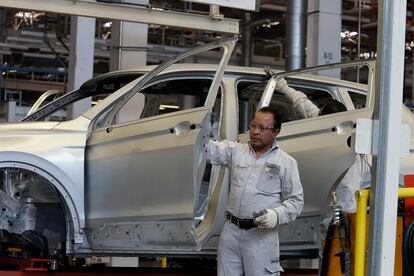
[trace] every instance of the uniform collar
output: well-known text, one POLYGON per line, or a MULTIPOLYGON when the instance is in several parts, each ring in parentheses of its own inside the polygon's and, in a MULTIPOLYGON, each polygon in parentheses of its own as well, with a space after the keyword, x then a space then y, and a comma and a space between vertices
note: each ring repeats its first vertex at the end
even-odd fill
MULTIPOLYGON (((277 141, 275 140, 277 139, 273 139, 272 146, 265 154, 268 152, 270 152, 274 150, 279 148, 279 145, 277 141)), ((248 143, 249 147, 252 151, 253 153, 254 151, 254 150, 250 142, 250 140, 248 143)))
POLYGON ((272 147, 271 150, 273 150, 279 148, 279 145, 276 139, 273 139, 272 147))

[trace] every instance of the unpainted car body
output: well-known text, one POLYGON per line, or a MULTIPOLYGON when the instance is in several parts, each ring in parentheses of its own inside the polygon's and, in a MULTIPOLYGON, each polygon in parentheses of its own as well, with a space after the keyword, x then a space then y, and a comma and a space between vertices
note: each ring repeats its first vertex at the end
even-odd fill
MULTIPOLYGON (((19 123, 0 125, 1 217, 0 228, 23 235, 30 231, 46 238, 49 243, 48 251, 52 253, 66 247, 66 253, 80 255, 214 255, 223 225, 229 187, 229 172, 226 168, 205 164, 205 147, 210 138, 248 142, 247 125, 256 108, 272 103, 279 107, 285 120, 279 139, 282 148, 298 161, 305 197, 305 207, 301 215, 295 222, 280 228, 282 255, 315 256, 321 244, 320 221, 329 200, 329 195, 355 160, 355 154, 349 144, 357 118, 371 118, 373 113, 374 91, 373 86, 374 62, 350 63, 344 67, 367 67, 367 85, 298 72, 277 74, 269 80, 264 69, 226 66, 234 43, 232 39, 204 47, 205 48, 223 47, 223 59, 219 65, 194 64, 163 65, 150 72, 149 67, 110 73, 90 82, 93 88, 88 95, 75 91, 39 109, 19 123), (286 77, 290 85, 304 92, 318 105, 332 97, 344 103, 349 111, 307 119, 299 118, 284 96, 273 92, 273 88, 279 77, 286 77), (74 120, 51 122, 40 121, 50 117, 61 108, 81 98, 99 93, 99 80, 110 79, 118 75, 148 73, 146 75, 123 86, 74 120)), ((414 173, 414 156, 401 161, 401 176, 414 173)), ((403 122, 414 128, 414 116, 403 107, 403 122)), ((180 56, 184 57, 204 49, 202 47, 180 56)), ((315 70, 338 68, 326 65, 315 70)))

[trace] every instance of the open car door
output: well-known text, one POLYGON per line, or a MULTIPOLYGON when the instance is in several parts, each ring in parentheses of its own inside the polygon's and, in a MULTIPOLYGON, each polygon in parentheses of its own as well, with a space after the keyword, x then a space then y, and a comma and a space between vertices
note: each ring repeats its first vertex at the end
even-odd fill
MULTIPOLYGON (((216 99, 222 77, 235 43, 235 39, 226 39, 191 50, 156 68, 145 76, 127 93, 118 99, 96 119, 100 121, 93 130, 87 142, 86 165, 87 178, 86 205, 86 223, 88 240, 94 252, 147 253, 180 253, 200 250, 200 246, 194 231, 196 226, 195 210, 206 163, 206 152, 205 147, 210 137, 211 121, 211 111, 216 99), (177 108, 174 112, 162 114, 168 106, 160 104, 160 95, 168 92, 153 92, 164 87, 159 82, 162 77, 161 72, 172 64, 194 54, 217 48, 223 49, 223 55, 208 91, 199 91, 205 94, 203 98, 204 102, 199 105, 185 109, 178 105, 170 108, 177 108), (129 105, 131 110, 131 103, 137 104, 135 110, 140 109, 138 118, 122 115, 125 107, 129 105), (119 121, 121 117, 129 118, 125 121, 119 121)), ((165 98, 171 100, 172 96, 168 94, 165 98)))
MULTIPOLYGON (((314 255, 320 247, 320 231, 321 215, 324 211, 327 200, 330 200, 330 194, 354 162, 357 154, 351 148, 352 135, 355 130, 356 120, 360 118, 371 118, 373 113, 369 103, 373 102, 372 93, 368 95, 365 108, 320 116, 306 119, 298 119, 282 124, 281 132, 277 139, 282 149, 297 160, 300 176, 304 191, 304 208, 301 215, 292 223, 280 227, 279 231, 282 254, 286 255, 293 251, 298 255, 306 256, 309 249, 314 255)), ((366 73, 367 85, 356 85, 369 92, 372 88, 374 73, 371 62, 356 62, 346 64, 327 65, 290 72, 275 74, 268 82, 259 104, 258 108, 272 104, 277 108, 277 100, 282 94, 276 95, 274 89, 278 80, 283 77, 290 83, 300 84, 301 88, 295 88, 305 94, 305 90, 314 92, 313 97, 317 96, 315 91, 323 89, 331 92, 331 97, 341 101, 337 93, 342 87, 355 86, 355 83, 332 78, 320 77, 324 70, 340 70, 337 72, 347 72, 347 68, 353 68, 366 67, 366 73)), ((242 136, 243 143, 249 138, 247 133, 242 136)))

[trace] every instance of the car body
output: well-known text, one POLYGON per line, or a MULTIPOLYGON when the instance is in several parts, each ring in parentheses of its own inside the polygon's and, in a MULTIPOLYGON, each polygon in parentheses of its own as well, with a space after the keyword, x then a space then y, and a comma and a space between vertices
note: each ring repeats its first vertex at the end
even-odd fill
MULTIPOLYGON (((199 47, 163 65, 115 72, 103 75, 89 82, 89 88, 72 92, 42 107, 18 123, 0 125, 0 171, 2 178, 0 194, 1 221, 0 228, 23 235, 29 230, 47 238, 49 252, 57 252, 64 245, 68 254, 83 255, 165 255, 215 256, 223 223, 229 188, 229 169, 206 164, 205 146, 210 138, 248 142, 248 122, 255 110, 271 102, 280 108, 285 121, 278 139, 282 148, 298 161, 305 197, 305 207, 300 217, 293 223, 280 227, 281 255, 307 256, 316 257, 321 244, 320 222, 330 198, 330 194, 355 160, 355 153, 349 143, 358 118, 372 118, 375 93, 373 88, 374 62, 364 61, 340 65, 330 65, 294 72, 275 72, 271 78, 263 68, 226 67, 235 41, 227 40, 199 47), (299 118, 287 100, 280 94, 274 93, 273 88, 280 77, 285 77, 291 86, 306 93, 318 106, 328 99, 334 98, 344 103, 349 111, 307 119, 299 118), (78 100, 99 94, 110 94, 98 104, 72 120, 47 121, 62 108, 78 100), (350 67, 366 67, 366 85, 310 74, 314 71, 329 70, 350 67), (223 48, 223 57, 219 65, 173 63, 192 54, 216 48, 223 48), (105 90, 104 84, 125 75, 141 76, 136 80, 105 90)), ((412 155, 401 161, 401 175, 414 174, 414 161, 412 155)), ((403 121, 413 127, 414 117, 407 109, 403 107, 403 121)))

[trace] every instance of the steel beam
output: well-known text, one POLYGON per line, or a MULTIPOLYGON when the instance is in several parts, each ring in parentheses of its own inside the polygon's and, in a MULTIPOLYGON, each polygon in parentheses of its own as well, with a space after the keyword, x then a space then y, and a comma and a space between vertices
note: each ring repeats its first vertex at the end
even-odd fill
POLYGON ((189 13, 169 11, 141 6, 124 4, 100 3, 90 0, 44 0, 40 1, 26 0, 0 0, 0 6, 28 10, 36 10, 64 14, 68 14, 89 17, 113 19, 132 22, 170 26, 193 29, 206 30, 223 33, 235 34, 239 34, 239 20, 226 18, 218 19, 214 19, 206 15, 201 15, 189 13))
POLYGON ((372 188, 373 192, 370 200, 369 248, 368 252, 367 275, 376 276, 394 275, 394 265, 396 234, 396 224, 399 180, 401 117, 404 68, 405 32, 406 16, 406 0, 395 1, 391 0, 383 0, 379 2, 378 13, 377 66, 375 86, 377 90, 374 111, 374 119, 379 121, 379 129, 373 131, 373 144, 379 154, 373 155, 372 188))
MULTIPOLYGON (((233 8, 253 11, 257 11, 259 10, 260 2, 259 0, 191 0, 194 2, 199 2, 199 3, 215 5, 233 8)), ((191 1, 189 0, 183 0, 186 1, 191 1)))

